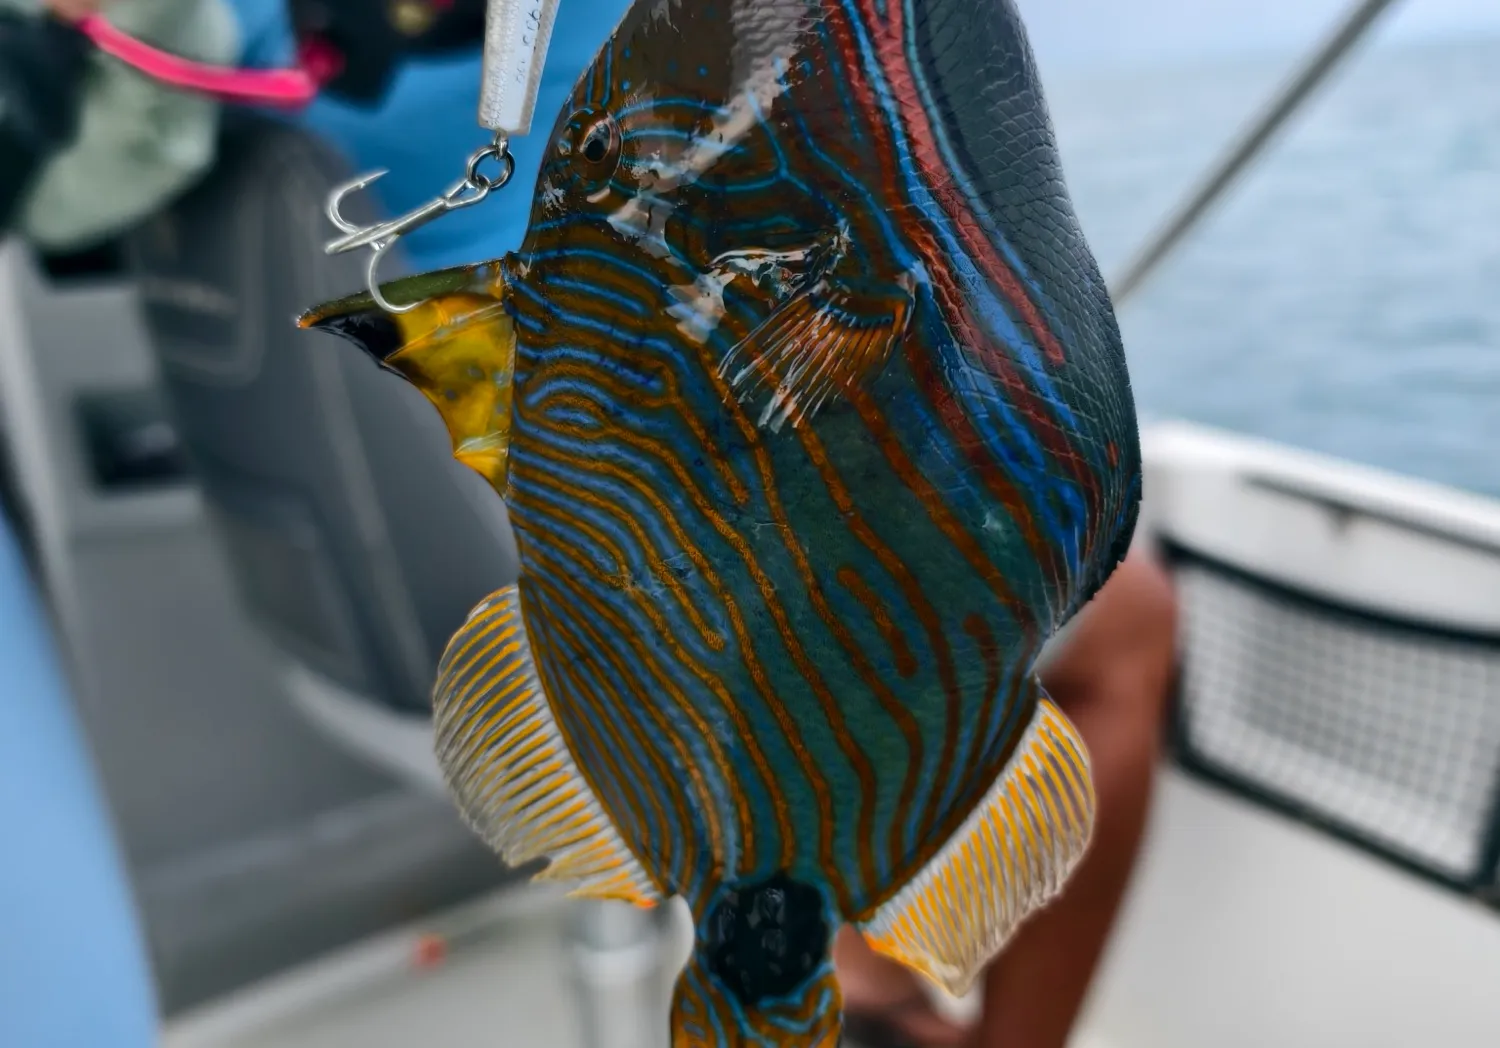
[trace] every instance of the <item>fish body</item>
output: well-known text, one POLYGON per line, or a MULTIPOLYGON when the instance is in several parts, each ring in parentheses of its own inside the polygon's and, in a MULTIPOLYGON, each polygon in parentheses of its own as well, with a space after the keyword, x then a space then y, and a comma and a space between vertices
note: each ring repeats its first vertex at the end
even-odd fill
POLYGON ((445 417, 457 456, 487 476, 506 500, 521 562, 520 580, 477 607, 445 653, 434 697, 439 756, 464 815, 510 861, 549 856, 546 875, 574 882, 579 893, 649 904, 680 894, 694 911, 698 941, 673 1000, 673 1045, 836 1045, 839 1003, 828 947, 839 922, 855 922, 875 948, 960 992, 1024 917, 1057 891, 1087 842, 1094 800, 1082 741, 1042 692, 1032 669, 1043 644, 1102 584, 1127 549, 1139 499, 1139 443, 1123 352, 1108 295, 1070 207, 1030 50, 1011 0, 637 0, 579 83, 552 132, 522 250, 492 263, 395 282, 387 297, 422 300, 410 314, 384 315, 365 295, 316 309, 302 321, 346 334, 421 388, 445 417))

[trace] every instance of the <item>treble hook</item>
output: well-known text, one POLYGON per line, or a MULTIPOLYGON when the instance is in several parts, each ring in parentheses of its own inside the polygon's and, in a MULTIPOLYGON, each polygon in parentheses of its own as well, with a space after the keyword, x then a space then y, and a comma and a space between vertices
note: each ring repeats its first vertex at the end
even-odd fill
POLYGON ((342 214, 342 205, 347 197, 368 187, 388 172, 380 170, 357 177, 336 187, 330 194, 326 208, 327 218, 346 235, 327 242, 325 252, 330 255, 342 253, 362 247, 370 247, 372 252, 366 267, 367 288, 375 303, 383 310, 397 314, 409 312, 417 306, 416 301, 399 307, 387 300, 380 290, 377 273, 380 262, 391 247, 403 236, 449 213, 481 202, 494 190, 503 187, 514 174, 515 164, 504 136, 497 134, 493 142, 470 157, 464 177, 439 196, 396 218, 363 226, 348 221, 342 214), (479 174, 479 165, 490 157, 503 164, 500 173, 493 178, 479 174))

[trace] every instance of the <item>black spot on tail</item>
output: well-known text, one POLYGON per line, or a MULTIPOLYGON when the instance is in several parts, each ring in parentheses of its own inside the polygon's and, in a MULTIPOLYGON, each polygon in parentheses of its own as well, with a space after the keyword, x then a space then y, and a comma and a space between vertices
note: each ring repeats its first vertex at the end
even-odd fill
POLYGON ((708 970, 744 1007, 753 1008, 767 1000, 786 996, 801 988, 826 959, 831 933, 822 896, 816 888, 779 873, 756 885, 739 885, 721 889, 710 907, 703 950, 708 970))

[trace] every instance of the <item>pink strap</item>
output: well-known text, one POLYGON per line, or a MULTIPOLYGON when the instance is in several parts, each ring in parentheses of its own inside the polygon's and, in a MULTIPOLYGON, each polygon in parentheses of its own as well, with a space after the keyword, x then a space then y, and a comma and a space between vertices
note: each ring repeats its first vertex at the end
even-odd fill
POLYGON ((243 70, 207 65, 161 51, 126 34, 98 15, 88 15, 76 25, 99 49, 163 83, 215 96, 228 101, 296 108, 308 105, 318 93, 319 83, 305 69, 243 70))

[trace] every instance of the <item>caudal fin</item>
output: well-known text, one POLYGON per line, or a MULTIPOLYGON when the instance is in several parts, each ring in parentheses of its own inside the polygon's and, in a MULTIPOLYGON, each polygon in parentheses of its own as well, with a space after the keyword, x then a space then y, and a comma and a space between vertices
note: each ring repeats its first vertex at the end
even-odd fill
POLYGON ((717 977, 708 958, 696 948, 675 987, 670 1018, 670 1048, 764 1048, 767 1044, 785 1048, 839 1048, 841 1027, 841 997, 830 960, 826 958, 813 974, 788 993, 747 1003, 736 996, 736 991, 717 977))
POLYGON ((780 873, 758 883, 719 887, 698 921, 694 951, 677 982, 671 1012, 671 1048, 837 1048, 840 1040, 841 999, 830 956, 832 934, 837 925, 828 899, 821 890, 780 873))

